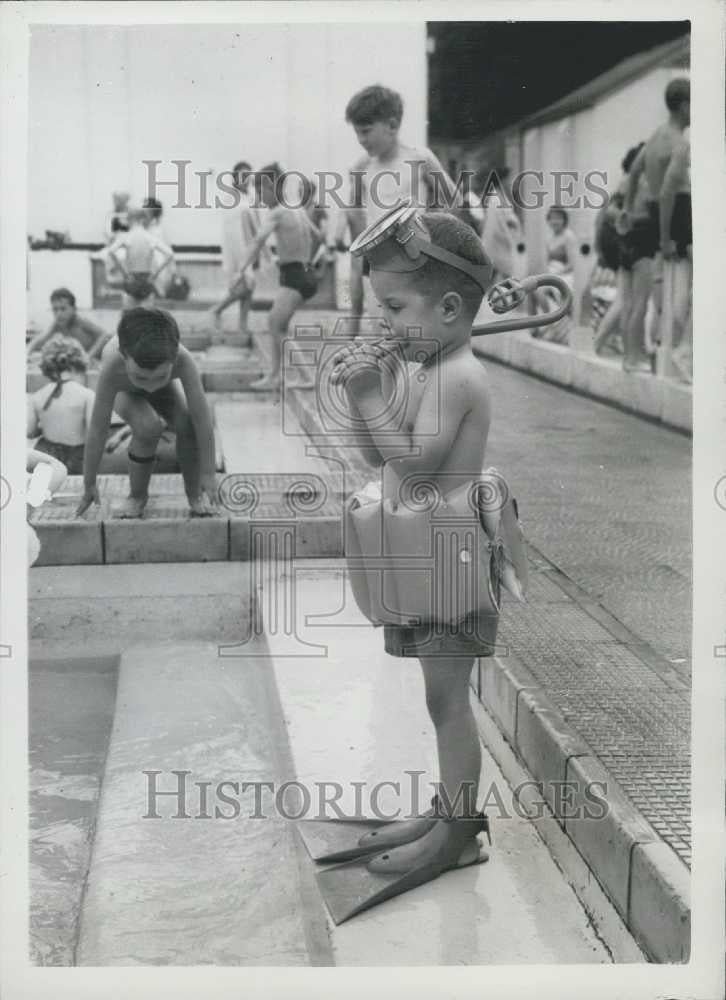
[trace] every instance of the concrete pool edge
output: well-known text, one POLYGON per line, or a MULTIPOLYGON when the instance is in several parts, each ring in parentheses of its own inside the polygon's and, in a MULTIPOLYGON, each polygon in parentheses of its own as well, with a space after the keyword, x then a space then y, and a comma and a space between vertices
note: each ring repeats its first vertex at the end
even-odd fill
POLYGON ((505 658, 494 657, 480 659, 474 695, 527 772, 546 786, 573 781, 583 786, 595 781, 606 783, 608 801, 607 828, 598 830, 598 825, 584 819, 570 820, 556 817, 557 822, 585 862, 637 942, 656 963, 688 963, 691 944, 690 904, 690 873, 686 865, 641 814, 576 731, 547 696, 546 690, 510 650, 505 658))
POLYGON ((692 408, 693 396, 691 387, 675 380, 646 373, 623 373, 622 362, 575 350, 568 346, 533 338, 528 331, 478 339, 474 341, 474 352, 484 360, 491 360, 568 389, 572 391, 687 434, 692 435, 693 419, 692 408))

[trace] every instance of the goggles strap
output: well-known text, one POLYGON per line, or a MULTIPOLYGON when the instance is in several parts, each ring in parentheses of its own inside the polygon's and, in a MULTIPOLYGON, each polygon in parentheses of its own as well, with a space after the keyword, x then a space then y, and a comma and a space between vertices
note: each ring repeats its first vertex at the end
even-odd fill
POLYGON ((486 292, 491 282, 491 276, 492 270, 489 264, 477 265, 434 244, 419 240, 419 246, 422 253, 449 265, 467 274, 486 292))

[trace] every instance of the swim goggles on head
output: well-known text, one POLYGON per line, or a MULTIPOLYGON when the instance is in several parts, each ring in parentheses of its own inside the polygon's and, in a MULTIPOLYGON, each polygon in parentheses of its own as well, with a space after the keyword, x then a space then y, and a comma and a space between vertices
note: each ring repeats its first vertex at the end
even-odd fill
POLYGON ((365 256, 369 262, 371 270, 394 272, 411 272, 424 267, 428 258, 434 258, 468 275, 486 292, 490 285, 493 269, 490 263, 476 264, 432 243, 430 235, 414 201, 409 198, 391 209, 381 218, 367 227, 354 241, 349 250, 353 256, 365 256))

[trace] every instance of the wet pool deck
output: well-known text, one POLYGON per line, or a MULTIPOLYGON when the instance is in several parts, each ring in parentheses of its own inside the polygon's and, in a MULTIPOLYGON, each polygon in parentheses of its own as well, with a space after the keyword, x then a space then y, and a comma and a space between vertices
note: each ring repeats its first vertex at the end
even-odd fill
MULTIPOLYGON (((244 819, 252 804, 243 797, 240 819, 173 819, 177 798, 159 799, 160 820, 142 818, 147 809, 145 769, 163 771, 166 791, 175 787, 170 770, 190 770, 189 781, 276 781, 295 776, 302 782, 401 780, 406 769, 425 770, 421 783, 431 776, 434 745, 416 665, 391 661, 379 652, 379 636, 367 627, 310 629, 328 651, 304 660, 285 656, 287 639, 273 628, 262 601, 260 623, 267 633, 230 651, 246 655, 218 657, 218 643, 234 646, 245 639, 245 577, 242 565, 212 564, 205 566, 146 567, 39 569, 32 574, 32 606, 46 636, 32 641, 34 656, 47 652, 72 600, 81 624, 76 639, 81 649, 102 606, 107 646, 120 640, 141 605, 151 608, 161 596, 175 605, 175 617, 161 626, 166 633, 209 599, 227 608, 227 621, 219 634, 206 640, 160 641, 161 608, 137 621, 134 640, 121 657, 117 702, 83 910, 76 961, 89 965, 185 964, 459 965, 516 962, 586 962, 637 961, 640 954, 621 929, 614 957, 594 931, 589 918, 532 825, 522 818, 495 827, 491 861, 479 868, 453 873, 336 929, 329 923, 312 877, 312 867, 284 819, 244 819)), ((328 608, 341 594, 342 574, 328 572, 324 581, 308 563, 305 614, 328 608)), ((508 787, 491 758, 485 754, 484 780, 508 787)), ((190 818, 200 811, 194 788, 188 796, 190 818)), ((272 567, 262 577, 269 589, 277 571, 272 567)))

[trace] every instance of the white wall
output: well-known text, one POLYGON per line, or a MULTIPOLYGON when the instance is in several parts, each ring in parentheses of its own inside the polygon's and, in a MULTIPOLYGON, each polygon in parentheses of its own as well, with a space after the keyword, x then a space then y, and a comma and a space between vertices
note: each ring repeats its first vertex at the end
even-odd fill
MULTIPOLYGON (((38 237, 47 229, 69 230, 74 241, 101 241, 113 189, 129 190, 136 201, 147 194, 145 160, 163 160, 159 179, 176 179, 172 159, 189 159, 190 202, 198 201, 198 182, 192 171, 225 171, 243 157, 255 166, 277 159, 286 169, 346 171, 361 152, 351 128, 344 121, 344 108, 352 93, 376 82, 400 91, 405 105, 402 139, 415 144, 426 142, 426 47, 425 22, 397 24, 309 24, 112 27, 39 26, 32 29, 30 63, 29 188, 28 231, 38 237), (363 35, 378 39, 361 53, 363 35)), ((219 243, 220 214, 213 209, 173 208, 174 190, 168 187, 158 193, 165 207, 164 232, 175 243, 219 243)))

